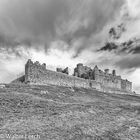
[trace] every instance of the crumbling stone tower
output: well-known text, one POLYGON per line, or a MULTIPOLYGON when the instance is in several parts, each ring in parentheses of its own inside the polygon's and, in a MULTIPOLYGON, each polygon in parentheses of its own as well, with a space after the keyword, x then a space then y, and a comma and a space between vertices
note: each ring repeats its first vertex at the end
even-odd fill
POLYGON ((25 65, 25 83, 29 83, 31 80, 31 75, 32 75, 31 71, 31 67, 33 64, 33 63, 30 58, 25 65))

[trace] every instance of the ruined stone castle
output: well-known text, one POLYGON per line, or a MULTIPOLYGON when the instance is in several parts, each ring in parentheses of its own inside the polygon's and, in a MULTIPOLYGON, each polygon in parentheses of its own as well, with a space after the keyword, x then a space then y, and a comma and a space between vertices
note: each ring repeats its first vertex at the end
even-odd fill
POLYGON ((42 64, 42 66, 37 60, 35 63, 33 62, 29 59, 26 64, 25 67, 25 75, 13 81, 12 83, 16 83, 18 82, 31 85, 54 85, 71 87, 75 87, 92 88, 103 92, 116 93, 131 93, 132 89, 132 83, 127 80, 122 79, 121 76, 117 76, 115 70, 112 71, 112 73, 109 73, 109 69, 105 69, 104 71, 100 70, 96 65, 93 69, 82 64, 77 64, 77 66, 74 70, 74 72, 73 76, 69 75, 68 67, 65 69, 57 68, 56 71, 53 71, 46 69, 46 64, 42 64))

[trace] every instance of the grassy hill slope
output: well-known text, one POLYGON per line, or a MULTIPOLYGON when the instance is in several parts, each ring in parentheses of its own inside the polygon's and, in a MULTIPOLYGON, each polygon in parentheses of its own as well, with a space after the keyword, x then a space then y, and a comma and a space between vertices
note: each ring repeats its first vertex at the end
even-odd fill
POLYGON ((0 140, 5 140, 12 139, 16 138, 16 140, 53 140, 140 140, 140 97, 135 95, 122 95, 103 93, 96 91, 96 90, 60 87, 54 86, 38 86, 36 87, 28 87, 12 88, 0 89, 0 140))

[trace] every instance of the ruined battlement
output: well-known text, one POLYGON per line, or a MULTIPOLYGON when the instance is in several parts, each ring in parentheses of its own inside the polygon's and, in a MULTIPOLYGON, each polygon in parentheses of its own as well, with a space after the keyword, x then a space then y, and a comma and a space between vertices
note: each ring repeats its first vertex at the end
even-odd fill
POLYGON ((71 75, 69 75, 68 67, 64 69, 60 68, 57 68, 56 71, 53 71, 46 69, 46 64, 40 64, 38 61, 34 62, 30 59, 29 59, 25 65, 25 75, 22 77, 15 80, 14 81, 15 83, 18 79, 18 82, 21 78, 23 83, 24 82, 25 84, 44 85, 48 85, 48 84, 61 86, 74 87, 93 88, 100 91, 114 93, 130 93, 132 89, 132 83, 127 80, 122 79, 120 75, 119 77, 114 69, 111 74, 110 72, 109 74, 109 69, 106 69, 103 71, 96 66, 93 69, 82 64, 77 64, 76 69, 75 67, 73 76, 71 75))
POLYGON ((105 69, 103 72, 101 69, 99 69, 97 65, 96 65, 93 70, 92 68, 82 65, 84 64, 78 64, 76 68, 74 70, 74 76, 77 76, 81 78, 95 80, 95 81, 100 83, 104 86, 109 87, 116 89, 126 90, 127 91, 131 91, 132 89, 132 83, 127 80, 122 79, 121 76, 117 75, 116 76, 116 71, 114 70, 112 70, 112 73, 109 73, 109 69, 105 69))

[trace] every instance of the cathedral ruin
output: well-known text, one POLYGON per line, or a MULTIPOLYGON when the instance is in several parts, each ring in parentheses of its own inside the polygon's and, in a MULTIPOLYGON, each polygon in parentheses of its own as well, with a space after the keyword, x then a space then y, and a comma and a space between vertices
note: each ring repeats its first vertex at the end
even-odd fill
POLYGON ((114 69, 111 74, 110 72, 109 74, 109 69, 106 69, 103 71, 98 68, 98 66, 95 66, 93 69, 82 64, 77 64, 77 66, 74 70, 74 74, 73 75, 69 75, 68 67, 64 69, 58 68, 57 67, 56 71, 53 71, 46 69, 46 64, 42 64, 42 66, 37 60, 34 64, 31 59, 29 59, 26 64, 25 67, 25 75, 13 81, 12 83, 22 83, 32 85, 54 85, 72 87, 76 87, 91 88, 95 89, 99 91, 113 93, 131 93, 132 91, 132 82, 122 79, 121 76, 116 75, 116 71, 114 69))

